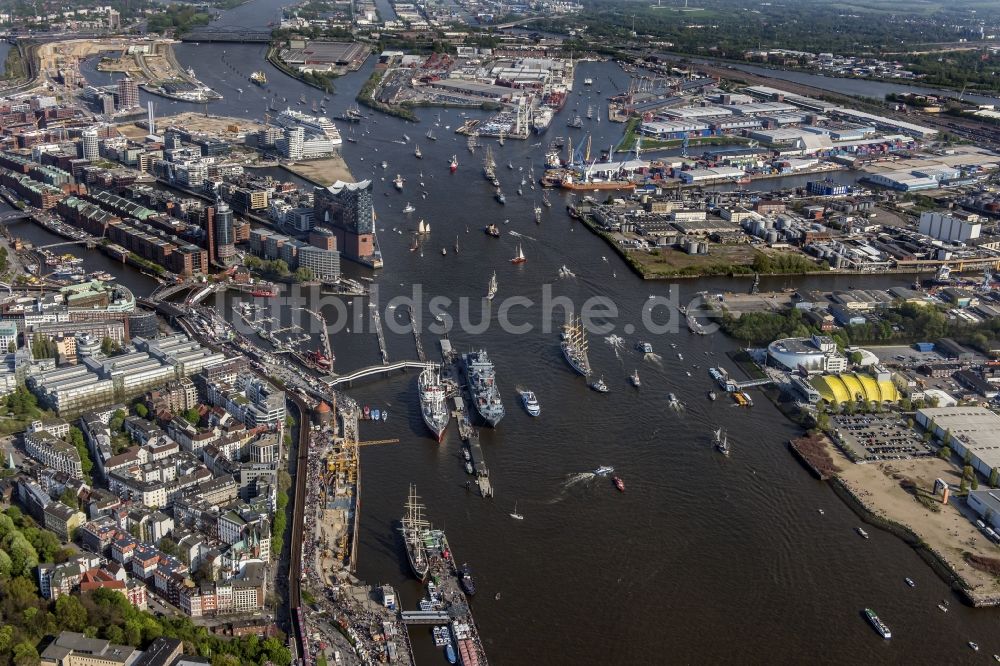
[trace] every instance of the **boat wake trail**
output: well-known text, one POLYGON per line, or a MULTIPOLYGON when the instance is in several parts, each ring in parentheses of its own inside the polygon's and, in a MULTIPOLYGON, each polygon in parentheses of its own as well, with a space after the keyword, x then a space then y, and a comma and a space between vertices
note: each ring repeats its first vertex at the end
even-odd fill
POLYGON ((604 338, 605 342, 611 346, 615 350, 616 358, 621 359, 621 350, 623 349, 624 339, 620 336, 613 334, 604 338))
POLYGON ((522 233, 516 232, 518 231, 509 230, 508 233, 513 236, 530 240, 537 241, 537 239, 522 233))
POLYGON ((562 501, 568 497, 574 488, 587 486, 592 481, 598 477, 594 472, 583 472, 569 475, 563 482, 556 497, 549 501, 548 504, 554 504, 562 501))
POLYGON ((646 353, 648 354, 643 354, 644 360, 647 360, 653 363, 657 366, 661 368, 663 367, 662 360, 662 355, 655 353, 646 353))

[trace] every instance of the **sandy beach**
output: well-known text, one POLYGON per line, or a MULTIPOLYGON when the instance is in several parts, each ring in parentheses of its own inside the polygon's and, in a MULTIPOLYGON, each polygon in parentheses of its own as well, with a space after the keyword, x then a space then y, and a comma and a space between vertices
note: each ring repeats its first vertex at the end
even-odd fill
POLYGON ((996 558, 996 548, 974 525, 975 515, 967 506, 963 497, 952 496, 948 505, 940 505, 940 495, 936 500, 941 509, 938 513, 929 509, 899 484, 908 480, 928 495, 932 492, 935 479, 940 478, 954 486, 961 484, 961 475, 951 464, 937 458, 926 458, 863 464, 853 464, 830 442, 827 447, 836 465, 842 469, 837 476, 860 502, 876 515, 906 526, 951 566, 954 571, 968 584, 970 596, 983 600, 1000 597, 1000 583, 992 575, 973 567, 964 560, 963 553, 967 552, 989 558, 996 558))

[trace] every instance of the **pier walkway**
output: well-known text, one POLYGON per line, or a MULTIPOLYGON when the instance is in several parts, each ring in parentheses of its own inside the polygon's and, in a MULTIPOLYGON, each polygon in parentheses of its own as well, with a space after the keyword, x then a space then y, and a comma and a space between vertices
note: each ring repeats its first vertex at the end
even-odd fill
POLYGON ((436 611, 432 610, 430 611, 415 610, 411 611, 401 611, 401 618, 405 625, 446 625, 450 623, 452 619, 448 612, 442 610, 436 611))
POLYGON ((730 380, 727 384, 727 387, 730 391, 737 390, 741 391, 746 389, 773 383, 773 379, 769 377, 762 378, 738 382, 730 380), (730 385, 735 388, 729 389, 730 385))
POLYGON ((349 374, 320 379, 331 388, 343 384, 349 384, 354 381, 377 375, 382 375, 390 373, 396 370, 419 369, 425 368, 428 364, 422 361, 405 360, 393 363, 367 367, 360 369, 349 374))

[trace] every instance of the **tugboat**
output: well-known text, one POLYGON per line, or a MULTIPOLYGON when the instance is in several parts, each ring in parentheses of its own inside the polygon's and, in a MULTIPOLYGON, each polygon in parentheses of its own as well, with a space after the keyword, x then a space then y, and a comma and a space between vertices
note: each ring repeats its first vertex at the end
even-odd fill
POLYGON ((650 342, 640 342, 636 344, 636 349, 644 354, 649 354, 653 353, 653 348, 650 342))
POLYGON ((589 384, 590 388, 595 391, 601 393, 605 393, 610 392, 603 378, 599 378, 593 382, 589 384))
POLYGON ((617 476, 613 476, 612 479, 614 485, 620 492, 625 493, 625 485, 622 479, 617 476))
POLYGON ((398 173, 393 181, 394 186, 398 191, 402 191, 405 181, 400 174, 398 173))
POLYGON ((453 155, 450 160, 449 164, 450 172, 453 173, 457 171, 458 165, 457 156, 453 155))
POLYGON ((634 388, 641 388, 641 381, 638 372, 636 368, 630 377, 630 381, 634 388))
POLYGON ((461 576, 460 583, 466 594, 471 596, 475 594, 476 590, 475 584, 472 575, 471 569, 468 564, 463 564, 461 568, 461 576))
POLYGON ((708 398, 710 401, 714 401, 717 399, 717 395, 715 391, 711 390, 709 390, 707 394, 708 398))
POLYGON ((259 70, 255 71, 250 75, 249 80, 253 83, 259 86, 267 86, 267 78, 265 72, 259 70))
POLYGON ((498 228, 495 224, 491 223, 485 229, 485 233, 489 236, 495 238, 499 238, 501 234, 498 228))
POLYGON ((502 204, 506 204, 506 199, 504 194, 500 188, 501 187, 497 187, 494 196, 498 203, 502 204))

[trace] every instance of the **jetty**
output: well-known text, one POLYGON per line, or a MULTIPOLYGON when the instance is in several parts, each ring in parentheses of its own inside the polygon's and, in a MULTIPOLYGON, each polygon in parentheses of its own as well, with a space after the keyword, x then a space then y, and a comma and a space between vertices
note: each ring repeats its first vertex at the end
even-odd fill
POLYGON ((467 387, 461 382, 458 355, 454 352, 448 339, 441 339, 440 343, 442 358, 444 362, 442 366, 442 378, 449 388, 449 397, 453 404, 452 415, 457 421, 459 433, 465 447, 468 451, 473 468, 473 475, 480 494, 483 498, 493 498, 494 492, 480 442, 478 430, 472 426, 467 400, 471 400, 467 387))

